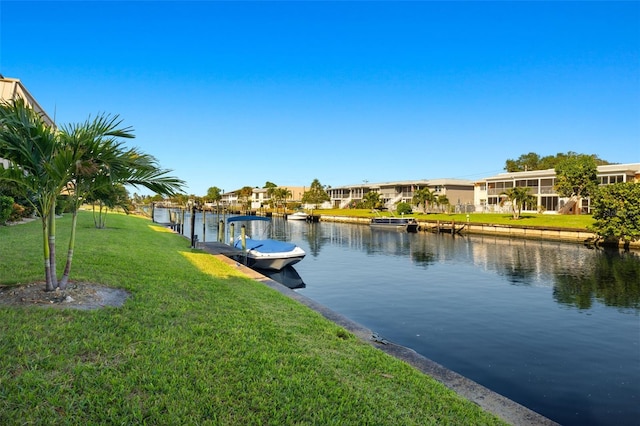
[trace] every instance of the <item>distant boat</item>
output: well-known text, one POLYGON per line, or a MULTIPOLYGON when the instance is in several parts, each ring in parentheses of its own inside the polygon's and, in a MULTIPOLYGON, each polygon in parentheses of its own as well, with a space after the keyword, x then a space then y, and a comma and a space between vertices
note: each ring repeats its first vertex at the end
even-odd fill
POLYGON ((302 211, 297 211, 292 214, 288 215, 287 216, 287 220, 307 220, 309 216, 308 214, 302 211))
POLYGON ((386 217, 376 217, 371 219, 370 226, 373 229, 381 229, 401 231, 412 232, 417 232, 419 226, 416 220, 412 218, 386 217))
MULTIPOLYGON (((233 240, 233 246, 244 251, 233 256, 236 260, 240 260, 248 266, 254 269, 275 270, 280 270, 290 265, 297 263, 303 259, 306 254, 304 250, 295 244, 271 239, 254 239, 247 236, 245 237, 239 236, 233 240)), ((259 216, 235 216, 227 219, 227 223, 243 221, 264 221, 271 222, 270 218, 259 216)))

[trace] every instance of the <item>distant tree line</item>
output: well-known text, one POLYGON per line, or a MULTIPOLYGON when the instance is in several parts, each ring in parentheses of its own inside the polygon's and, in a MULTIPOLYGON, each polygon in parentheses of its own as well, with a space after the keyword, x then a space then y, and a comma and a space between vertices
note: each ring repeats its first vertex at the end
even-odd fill
POLYGON ((557 153, 556 155, 540 156, 539 154, 532 152, 520 155, 517 159, 507 159, 505 163, 505 170, 508 172, 515 172, 539 170, 554 169, 561 163, 570 158, 578 156, 584 156, 591 157, 597 166, 611 164, 611 163, 601 159, 595 154, 588 155, 575 153, 570 151, 566 153, 557 153))

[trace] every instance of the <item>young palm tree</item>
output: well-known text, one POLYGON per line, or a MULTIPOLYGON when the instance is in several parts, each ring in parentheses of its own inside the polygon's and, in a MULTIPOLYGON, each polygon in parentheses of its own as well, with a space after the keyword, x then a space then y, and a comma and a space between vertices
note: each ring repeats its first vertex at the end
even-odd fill
POLYGON ((68 188, 72 201, 72 224, 66 264, 60 284, 62 289, 67 287, 74 250, 77 219, 77 212, 82 203, 91 200, 101 203, 99 221, 94 217, 95 227, 104 228, 105 224, 102 207, 114 207, 121 204, 122 191, 126 192, 123 185, 143 186, 161 195, 173 196, 182 189, 183 181, 167 175, 170 171, 159 168, 155 158, 136 149, 125 149, 121 139, 129 139, 134 137, 132 127, 122 127, 122 121, 116 116, 102 115, 80 124, 64 126, 60 134, 61 145, 72 152, 76 161, 72 165, 68 188))
POLYGON ((417 206, 423 204, 425 214, 427 211, 427 205, 433 204, 436 200, 436 195, 427 188, 423 188, 416 191, 411 201, 417 206))
POLYGON ((511 203, 513 215, 513 219, 519 219, 522 210, 525 204, 530 203, 535 203, 535 198, 530 192, 530 188, 526 187, 514 187, 505 191, 500 194, 503 198, 500 204, 504 205, 506 201, 511 203))
POLYGON ((11 163, 8 169, 0 168, 0 181, 9 182, 29 201, 42 222, 45 281, 45 290, 50 291, 60 287, 64 289, 68 280, 75 242, 76 214, 79 206, 90 194, 99 192, 110 193, 106 189, 124 185, 143 186, 160 194, 173 194, 181 189, 183 181, 167 175, 170 171, 159 168, 156 159, 135 149, 125 149, 119 139, 133 137, 130 128, 120 128, 121 121, 104 115, 80 125, 66 127, 60 132, 46 124, 42 117, 20 99, 8 103, 0 103, 0 157, 8 159, 11 163), (73 211, 72 228, 66 266, 61 282, 57 281, 55 257, 55 212, 56 200, 64 190, 69 194, 73 211))
POLYGON ((55 262, 55 201, 70 178, 70 166, 75 160, 73 152, 59 145, 56 129, 47 125, 43 118, 31 108, 21 98, 11 102, 3 102, 0 106, 0 156, 11 161, 9 168, 0 170, 0 180, 11 182, 14 186, 31 204, 42 223, 43 247, 46 290, 51 291, 57 287, 57 280, 55 262))
POLYGON ((367 208, 375 209, 380 203, 380 193, 376 191, 369 191, 364 195, 363 200, 364 203, 367 208))

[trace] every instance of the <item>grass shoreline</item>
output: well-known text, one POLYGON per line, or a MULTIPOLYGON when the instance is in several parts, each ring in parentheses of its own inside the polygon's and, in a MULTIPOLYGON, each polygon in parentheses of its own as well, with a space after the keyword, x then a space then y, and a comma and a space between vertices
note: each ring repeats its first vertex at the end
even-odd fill
MULTIPOLYGON (((113 423, 196 424, 505 424, 414 368, 374 348, 312 310, 247 277, 212 256, 189 248, 184 238, 139 217, 110 214, 105 230, 94 229, 90 213, 81 212, 72 278, 77 281, 95 282, 125 289, 132 295, 123 307, 87 311, 0 307, 0 424, 50 423, 77 424, 113 423)), ((36 222, 0 228, 0 284, 15 284, 42 281, 40 225, 36 222)), ((70 217, 58 218, 58 263, 62 266, 70 217)))

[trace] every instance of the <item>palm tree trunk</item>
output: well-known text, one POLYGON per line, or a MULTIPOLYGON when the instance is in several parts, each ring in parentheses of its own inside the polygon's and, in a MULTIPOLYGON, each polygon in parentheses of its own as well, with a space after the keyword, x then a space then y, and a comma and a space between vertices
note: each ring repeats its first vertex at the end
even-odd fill
POLYGON ((43 244, 44 259, 45 281, 45 291, 52 291, 55 289, 53 285, 51 277, 50 256, 49 246, 48 239, 49 235, 48 228, 48 217, 41 217, 42 222, 43 244))
POLYGON ((59 283, 60 290, 65 290, 68 283, 73 256, 75 244, 76 229, 77 221, 77 208, 73 210, 72 217, 71 232, 67 256, 67 258, 63 275, 59 283))
POLYGON ((55 235, 56 234, 55 213, 55 208, 56 204, 54 198, 49 214, 48 220, 49 224, 48 229, 48 244, 49 250, 50 268, 51 284, 55 290, 58 286, 57 280, 56 265, 55 235))

